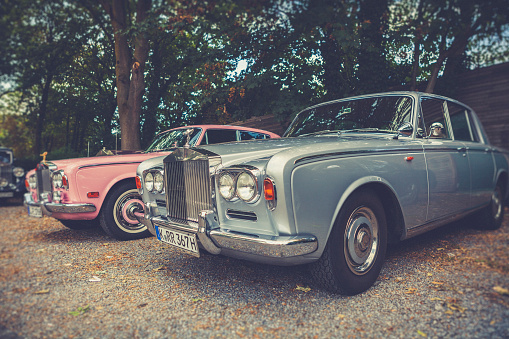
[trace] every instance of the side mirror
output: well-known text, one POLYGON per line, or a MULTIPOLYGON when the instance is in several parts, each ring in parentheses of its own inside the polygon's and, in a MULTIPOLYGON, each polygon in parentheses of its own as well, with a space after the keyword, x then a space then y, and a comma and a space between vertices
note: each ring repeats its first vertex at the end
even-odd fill
POLYGON ((411 136, 413 132, 413 127, 411 123, 407 122, 404 122, 398 129, 398 133, 395 137, 394 135, 394 139, 398 139, 400 135, 405 136, 411 136))

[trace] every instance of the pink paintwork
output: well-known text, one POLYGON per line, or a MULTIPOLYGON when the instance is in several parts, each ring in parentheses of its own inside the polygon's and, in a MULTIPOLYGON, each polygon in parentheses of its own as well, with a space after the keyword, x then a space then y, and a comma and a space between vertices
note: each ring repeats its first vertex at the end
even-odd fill
MULTIPOLYGON (((71 204, 83 205, 92 204, 96 207, 94 212, 66 213, 58 212, 48 213, 44 207, 42 209, 43 213, 60 220, 93 220, 99 216, 110 191, 118 184, 129 180, 134 184, 136 169, 141 162, 147 159, 168 154, 169 150, 146 153, 138 153, 107 156, 99 156, 61 160, 49 161, 51 171, 62 170, 67 177, 68 188, 52 188, 52 192, 61 191, 61 201, 53 201, 52 194, 46 203, 71 204), (98 197, 90 198, 86 195, 92 192, 99 192, 98 197)), ((262 130, 239 126, 217 125, 195 125, 175 129, 169 131, 194 128, 198 128, 202 130, 200 134, 197 133, 193 144, 197 145, 206 144, 208 139, 205 139, 206 131, 215 130, 236 130, 263 134, 267 138, 280 138, 277 134, 262 130)), ((26 205, 44 205, 35 189, 27 187, 29 192, 25 197, 26 205)), ((128 215, 127 205, 123 205, 121 211, 122 216, 128 215)), ((35 170, 31 170, 26 175, 27 183, 31 176, 35 175, 35 170)), ((132 219, 125 219, 128 224, 138 223, 132 219)))

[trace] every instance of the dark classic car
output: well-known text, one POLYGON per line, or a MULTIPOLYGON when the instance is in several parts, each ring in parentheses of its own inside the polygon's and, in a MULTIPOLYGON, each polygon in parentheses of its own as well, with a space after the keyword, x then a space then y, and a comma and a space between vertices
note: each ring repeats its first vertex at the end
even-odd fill
POLYGON ((14 161, 13 152, 11 148, 0 147, 0 200, 10 198, 17 197, 21 197, 25 191, 24 181, 24 177, 25 173, 24 169, 20 167, 15 167, 13 163, 14 161))
POLYGON ((65 226, 72 229, 81 229, 100 225, 108 235, 120 240, 129 240, 141 238, 150 235, 145 226, 139 223, 133 213, 141 208, 142 202, 135 185, 135 172, 138 165, 144 160, 168 153, 177 146, 221 143, 240 140, 275 138, 280 136, 267 131, 238 126, 216 125, 195 125, 168 130, 158 134, 149 147, 143 152, 119 152, 115 155, 109 151, 103 150, 94 157, 48 161, 44 160, 37 165, 36 169, 28 172, 26 176, 26 183, 28 191, 24 196, 29 216, 38 217, 45 215, 56 218, 65 226), (109 154, 112 156, 100 156, 109 154))
POLYGON ((280 265, 309 264, 316 281, 330 291, 350 295, 365 291, 375 282, 383 265, 387 244, 406 239, 473 213, 480 228, 493 229, 500 227, 503 216, 504 201, 508 191, 508 152, 490 144, 476 114, 466 105, 445 97, 414 92, 392 92, 348 98, 320 104, 301 111, 295 118, 281 139, 184 148, 179 148, 167 156, 144 161, 137 169, 138 188, 144 202, 144 212, 136 215, 158 239, 197 256, 203 251, 259 262, 280 265), (156 175, 160 182, 156 189, 156 175))

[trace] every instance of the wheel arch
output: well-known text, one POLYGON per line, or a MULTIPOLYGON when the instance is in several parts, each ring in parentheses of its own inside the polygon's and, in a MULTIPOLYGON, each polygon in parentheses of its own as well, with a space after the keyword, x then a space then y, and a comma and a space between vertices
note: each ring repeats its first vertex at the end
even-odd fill
POLYGON ((100 213, 104 207, 105 203, 109 198, 111 194, 112 191, 117 187, 125 183, 131 183, 135 186, 136 185, 134 177, 129 177, 118 181, 110 187, 108 191, 103 200, 103 202, 101 205, 101 207, 98 213, 100 213))
MULTIPOLYGON (((347 199, 355 193, 362 190, 369 190, 373 192, 382 203, 386 216, 388 243, 397 243, 404 237, 405 231, 405 224, 401 206, 393 188, 387 181, 379 177, 373 177, 360 179, 351 184, 342 196, 336 208, 330 229, 331 230, 338 217, 341 210, 347 199)), ((330 230, 329 232, 328 238, 330 235, 330 230)))

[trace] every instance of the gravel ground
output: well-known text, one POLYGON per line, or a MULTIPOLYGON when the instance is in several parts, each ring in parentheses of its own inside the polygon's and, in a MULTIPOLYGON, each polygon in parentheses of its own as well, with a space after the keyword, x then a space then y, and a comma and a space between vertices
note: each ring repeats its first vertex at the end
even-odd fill
POLYGON ((305 267, 276 267, 205 254, 200 259, 189 256, 160 243, 154 238, 125 242, 113 240, 99 229, 76 231, 68 229, 52 218, 29 218, 24 207, 11 203, 0 207, 1 228, 0 249, 0 338, 203 338, 222 337, 245 338, 379 338, 509 338, 509 214, 500 230, 487 232, 475 230, 459 222, 391 247, 382 273, 374 287, 360 295, 349 297, 332 294, 315 287, 305 267))

